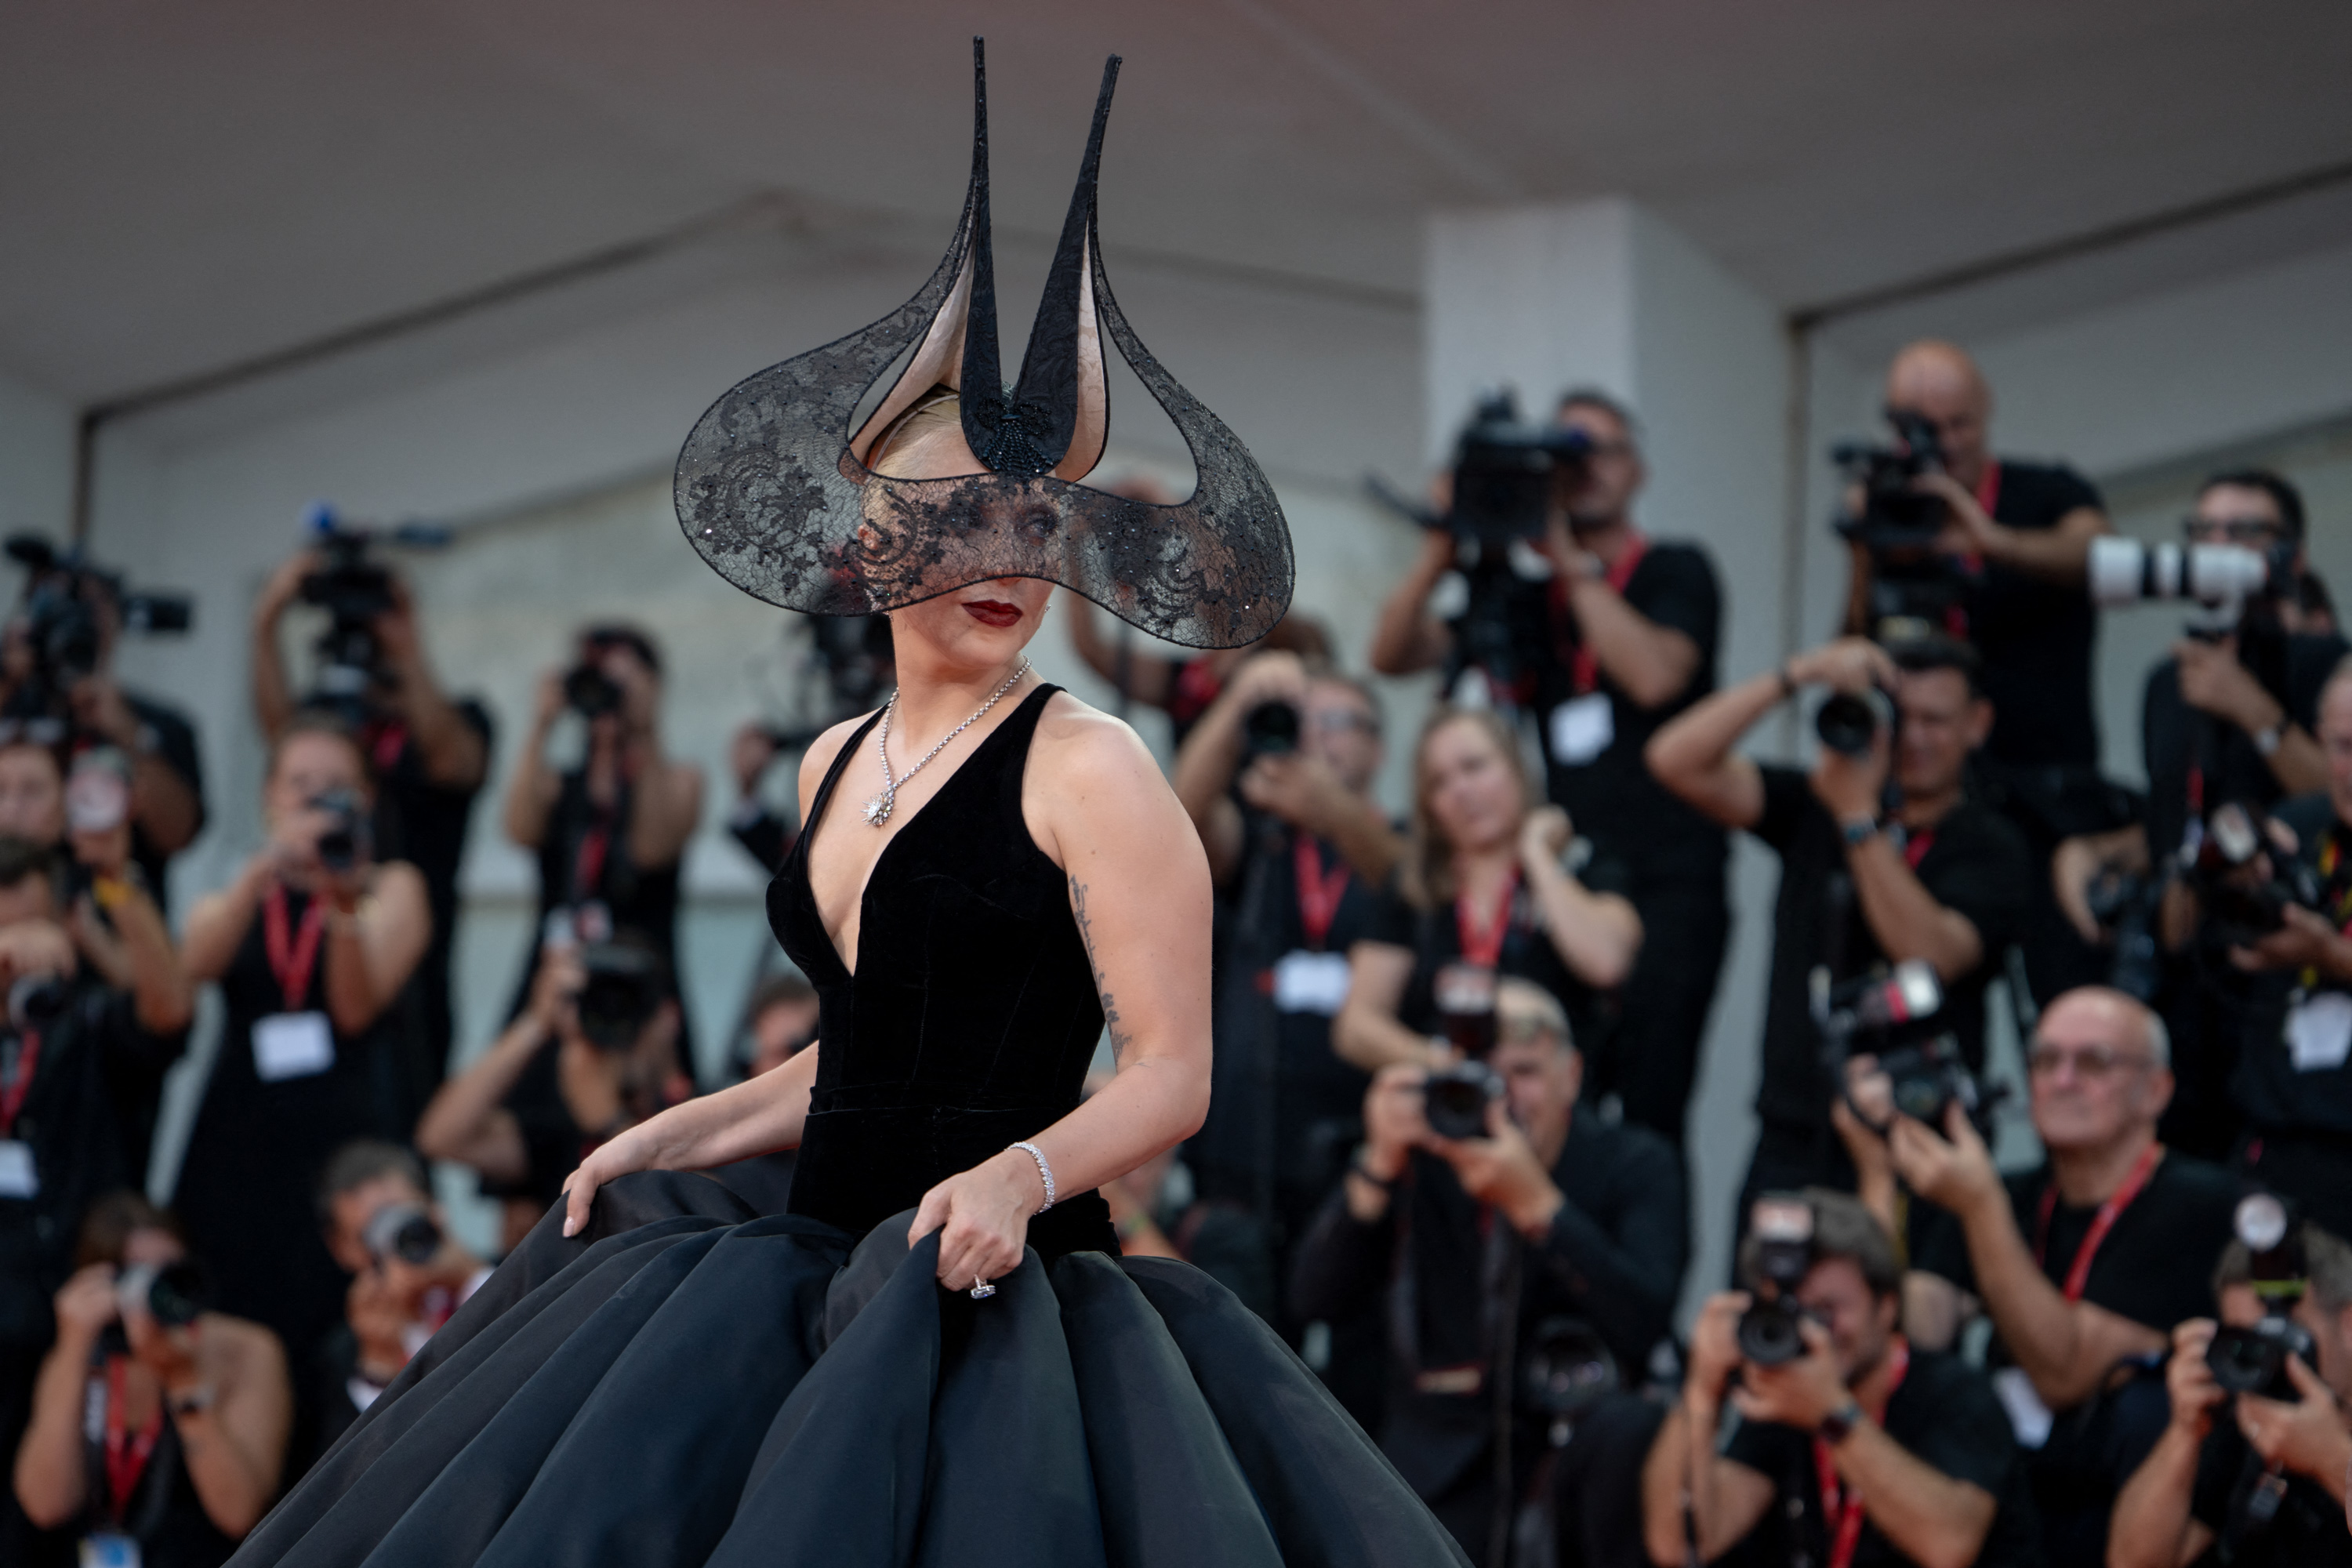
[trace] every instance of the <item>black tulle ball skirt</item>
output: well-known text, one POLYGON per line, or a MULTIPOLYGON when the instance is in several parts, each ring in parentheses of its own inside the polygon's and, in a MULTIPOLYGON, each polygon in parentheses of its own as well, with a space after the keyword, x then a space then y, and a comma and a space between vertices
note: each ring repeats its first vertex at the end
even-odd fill
POLYGON ((1378 1450, 1281 1341, 1218 1284, 1180 1263, 1076 1251, 1045 1265, 1033 1249, 984 1302, 938 1287, 936 1236, 908 1248, 905 1215, 860 1240, 805 1215, 757 1215, 728 1189, 699 1176, 659 1172, 625 1178, 600 1193, 593 1225, 568 1240, 552 1212, 245 1542, 233 1566, 675 1565, 1459 1565, 1466 1561, 1378 1450))

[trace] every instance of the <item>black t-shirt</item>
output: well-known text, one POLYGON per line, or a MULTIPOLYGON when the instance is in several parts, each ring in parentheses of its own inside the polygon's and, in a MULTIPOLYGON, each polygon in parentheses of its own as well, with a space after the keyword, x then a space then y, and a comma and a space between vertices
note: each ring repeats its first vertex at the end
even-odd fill
MULTIPOLYGON (((2190 772, 2198 773, 2206 809, 2231 800, 2270 808, 2283 796, 2279 782, 2248 734, 2226 721, 2214 719, 2189 707, 2181 697, 2177 659, 2168 658, 2151 668, 2145 689, 2143 705, 2143 758, 2149 783, 2147 830, 2150 850, 2159 858, 2181 847, 2188 828, 2190 772)), ((2318 696, 2335 668, 2352 649, 2340 637, 2296 634, 2284 637, 2274 679, 2281 689, 2273 692, 2293 721, 2308 731, 2315 730, 2318 696)))
MULTIPOLYGON (((2169 1152, 2158 1163, 2139 1194, 2119 1213, 2088 1268, 2083 1300, 2167 1335, 2186 1319, 2213 1316, 2215 1306, 2210 1282, 2214 1268, 2233 1234, 2232 1216, 2242 1191, 2237 1178, 2217 1165, 2169 1152)), ((2046 1165, 2004 1178, 2016 1224, 2030 1247, 2039 1245, 2042 1273, 2062 1289, 2093 1226, 2098 1205, 2053 1205, 2046 1241, 2042 1235, 2041 1208, 2052 1177, 2046 1165)), ((1956 1218, 1925 1203, 1917 1205, 1912 1267, 1944 1278, 1966 1292, 1977 1289, 1964 1233, 1956 1218)))
MULTIPOLYGON (((1765 805, 1751 832, 1780 853, 1783 868, 1777 900, 1758 1111, 1766 1121, 1805 1131, 1826 1126, 1833 1086, 1822 1059, 1822 1041, 1810 1007, 1809 975, 1816 964, 1831 963, 1834 981, 1862 975, 1885 961, 1853 890, 1843 831, 1799 770, 1769 764, 1761 768, 1765 805), (1833 895, 1845 905, 1841 952, 1832 956, 1829 910, 1833 895)), ((1946 984, 1943 1015, 1971 1069, 1982 1070, 1985 1048, 1984 989, 2025 918, 2032 872, 2025 842, 2016 826, 1982 805, 1964 799, 1940 821, 1914 869, 1936 901, 1970 920, 1984 953, 1977 970, 1946 984)))
MULTIPOLYGON (((142 745, 178 776, 194 795, 197 809, 196 828, 201 832, 205 817, 202 770, 196 733, 192 723, 176 710, 158 700, 124 692, 125 702, 142 728, 142 745)), ((171 857, 152 843, 142 829, 133 823, 131 854, 160 907, 168 908, 165 873, 171 857)))
POLYGON ((1339 1058, 1331 1047, 1331 1021, 1347 989, 1349 949, 1373 932, 1382 898, 1328 844, 1309 840, 1324 897, 1338 895, 1326 927, 1310 930, 1308 903, 1301 898, 1295 830, 1282 829, 1278 839, 1253 847, 1219 902, 1214 1076, 1209 1118, 1187 1149, 1207 1197, 1231 1197, 1223 1180, 1255 1172, 1270 1149, 1279 1181, 1303 1190, 1307 1204, 1318 1202, 1360 1135, 1361 1108, 1370 1076, 1339 1058), (1269 1026, 1274 1037, 1275 1060, 1267 1064, 1258 1045, 1269 1026), (1270 1125, 1264 1113, 1269 1066, 1274 1100, 1270 1125))
POLYGON ((2191 1516, 2217 1532, 2216 1550, 2200 1562, 2219 1561, 2236 1568, 2352 1568, 2352 1531, 2347 1531, 2345 1509, 2329 1491, 2306 1476, 2290 1473, 2275 1513, 2266 1525, 2254 1525, 2246 1510, 2263 1468, 2245 1441, 2228 1406, 2216 1411, 2200 1454, 2191 1502, 2191 1516))
MULTIPOLYGON (((2352 1136, 2352 988, 2328 977, 2283 970, 2259 973, 2247 980, 2239 994, 2237 1060, 2231 1081, 2231 1095, 2253 1131, 2289 1131, 2352 1136)), ((2295 832, 2303 858, 2321 884, 2326 913, 2340 929, 2352 924, 2352 831, 2338 821, 2328 795, 2315 794, 2286 802, 2273 816, 2295 832)))
MULTIPOLYGON (((2043 1561, 2029 1482, 2006 1415, 1985 1378, 1956 1357, 1913 1350, 1906 1374, 1889 1400, 1883 1423, 1885 1434, 1922 1464, 1990 1494, 1998 1503, 1995 1518, 1975 1561, 1990 1568, 2032 1568, 2043 1561)), ((1790 1426, 1742 1421, 1732 1432, 1724 1456, 1773 1481, 1777 1500, 1748 1539, 1760 1550, 1756 1562, 1794 1562, 1801 1550, 1812 1563, 1827 1563, 1830 1537, 1811 1436, 1790 1426)), ((1888 1568, 1915 1562, 1896 1549, 1865 1514, 1852 1563, 1854 1568, 1888 1568)))
POLYGON ((50 1298, 66 1279, 83 1214, 95 1197, 142 1183, 147 1152, 136 1137, 136 1107, 152 1101, 185 1037, 152 1036, 137 1025, 131 995, 85 977, 74 983, 67 1010, 41 1034, 28 1085, 16 1076, 25 1071, 20 1038, 0 1044, 0 1077, 24 1088, 24 1100, 5 1136, 30 1148, 36 1190, 0 1195, 0 1346, 39 1348, 49 1337, 50 1298))
MULTIPOLYGON (((1449 900, 1429 910, 1419 909, 1393 887, 1383 892, 1360 939, 1409 949, 1416 962, 1398 1007, 1398 1019, 1407 1027, 1431 1037, 1443 1033, 1443 1021, 1435 1002, 1434 983, 1440 972, 1463 958, 1463 947, 1455 902, 1449 900)), ((1614 994, 1598 991, 1574 973, 1542 929, 1535 900, 1522 878, 1515 886, 1496 969, 1499 974, 1529 980, 1549 991, 1563 1005, 1577 1042, 1590 1059, 1614 1024, 1614 994)), ((1621 864, 1596 854, 1576 875, 1593 892, 1623 892, 1627 876, 1621 864)))
MULTIPOLYGON (((2085 587, 2054 584, 1998 565, 1988 565, 1980 582, 1962 598, 1969 639, 1982 655, 1984 689, 1995 706, 1995 722, 1985 749, 1988 758, 2001 763, 2097 765, 2099 753, 2093 688, 2096 613, 2085 587)), ((2069 468, 2003 460, 1998 467, 1998 488, 1991 514, 1996 521, 2022 531, 2047 531, 2074 510, 2104 507, 2096 489, 2069 468)))
POLYGON ((1590 688, 1580 692, 1574 663, 1581 636, 1557 583, 1548 606, 1552 645, 1536 666, 1536 710, 1542 733, 1549 795, 1569 812, 1578 830, 1640 882, 1670 879, 1720 880, 1727 851, 1727 838, 1720 828, 1664 789, 1645 766, 1643 751, 1654 731, 1716 689, 1721 608, 1717 579, 1706 552, 1693 543, 1658 542, 1648 545, 1622 591, 1627 605, 1655 625, 1684 633, 1697 646, 1699 658, 1685 689, 1661 707, 1637 705, 1595 661, 1590 688), (1605 703, 1605 726, 1593 708, 1564 715, 1563 709, 1581 698, 1605 703))
MULTIPOLYGON (((403 726, 376 727, 368 736, 379 780, 374 827, 378 859, 404 859, 415 866, 425 882, 433 924, 432 941, 415 975, 423 1008, 426 1047, 437 1063, 446 1059, 453 1026, 449 995, 449 973, 459 900, 457 883, 474 803, 483 784, 450 788, 430 778, 422 752, 403 726)), ((479 700, 467 697, 454 704, 461 720, 479 736, 488 757, 494 741, 492 719, 479 700)))

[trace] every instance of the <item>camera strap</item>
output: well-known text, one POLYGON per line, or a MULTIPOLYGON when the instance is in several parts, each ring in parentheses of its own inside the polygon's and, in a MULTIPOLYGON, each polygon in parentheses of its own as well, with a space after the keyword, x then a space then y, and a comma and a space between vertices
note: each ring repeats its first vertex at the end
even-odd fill
POLYGON ((1459 951, 1465 963, 1494 971, 1498 965, 1520 879, 1518 868, 1514 865, 1507 875, 1496 903, 1492 919, 1482 927, 1468 894, 1456 895, 1454 910, 1459 951))
POLYGON ((119 1355, 108 1357, 108 1389, 104 1431, 104 1465, 107 1487, 107 1509, 110 1521, 119 1531, 125 1519, 132 1496, 152 1458, 162 1434, 164 1415, 160 1390, 155 1408, 142 1429, 135 1434, 127 1431, 124 1413, 129 1357, 119 1355))
MULTIPOLYGON (((1864 1500, 1859 1489, 1843 1484, 1830 1442, 1817 1435, 1812 1439, 1816 1473, 1821 1488, 1824 1529, 1829 1540, 1828 1568, 1851 1568, 1864 1520, 1864 1500)), ((1906 1376, 1911 1354, 1906 1338, 1895 1336, 1888 1352, 1889 1375, 1885 1396, 1870 1415, 1883 1424, 1885 1408, 1906 1376)))
MULTIPOLYGON (((2082 1300, 2094 1258, 2119 1217, 2147 1185, 2162 1153, 2162 1145, 2151 1142, 2133 1166, 2121 1185, 2096 1211, 2090 1226, 2071 1264, 2063 1285, 2063 1296, 2069 1303, 2082 1300)), ((2036 1266, 2046 1269, 2046 1252, 2058 1194, 2054 1176, 2042 1194, 2039 1205, 2034 1252, 2036 1266)))
POLYGON ((397 719, 378 718, 371 721, 362 728, 361 740, 372 758, 374 770, 379 777, 388 774, 395 768, 408 743, 409 731, 404 722, 397 719))
MULTIPOLYGON (((1606 569, 1604 578, 1612 591, 1622 596, 1650 545, 1645 536, 1637 530, 1629 531, 1628 542, 1616 561, 1606 569)), ((1570 652, 1569 658, 1574 692, 1580 696, 1595 690, 1598 683, 1598 657, 1585 641, 1580 626, 1577 643, 1570 652)), ((1555 574, 1552 585, 1551 600, 1556 610, 1565 616, 1568 607, 1566 580, 1555 574)))
POLYGON ((1900 843, 1901 851, 1907 866, 1916 873, 1936 842, 1937 829, 1933 825, 1916 830, 1902 829, 1900 843))
POLYGON ((298 935, 290 932, 287 893, 282 884, 273 883, 266 895, 263 910, 266 953, 271 971, 279 983, 289 1014, 302 1012, 323 939, 326 909, 324 900, 314 897, 307 901, 298 935))
POLYGON ((5 1061, 5 1070, 0 1072, 0 1142, 11 1138, 16 1120, 29 1094, 39 1056, 41 1040, 37 1031, 28 1028, 22 1030, 15 1050, 9 1052, 0 1047, 0 1061, 5 1061))
POLYGON ((1300 915, 1309 950, 1323 952, 1351 878, 1345 858, 1327 873, 1323 868, 1318 842, 1311 834, 1298 833, 1294 839, 1294 866, 1300 915))

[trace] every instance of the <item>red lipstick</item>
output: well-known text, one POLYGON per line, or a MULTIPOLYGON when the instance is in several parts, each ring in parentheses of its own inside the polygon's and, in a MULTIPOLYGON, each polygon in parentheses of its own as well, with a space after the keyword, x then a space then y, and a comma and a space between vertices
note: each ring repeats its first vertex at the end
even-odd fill
POLYGON ((962 607, 972 616, 985 625, 1001 629, 1013 626, 1021 619, 1024 613, 1018 605, 1000 601, 982 600, 963 602, 962 607))

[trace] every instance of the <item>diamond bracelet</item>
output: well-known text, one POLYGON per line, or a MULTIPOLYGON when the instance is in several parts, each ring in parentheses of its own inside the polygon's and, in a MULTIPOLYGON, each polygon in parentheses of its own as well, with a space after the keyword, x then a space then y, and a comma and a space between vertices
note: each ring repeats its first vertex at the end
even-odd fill
POLYGON ((1008 1148, 1025 1152, 1035 1163, 1044 1185, 1044 1200, 1035 1213, 1042 1214, 1055 1205, 1057 1201, 1057 1191, 1055 1177, 1046 1158, 1039 1148, 1033 1142, 1023 1141, 1011 1143, 1008 1148))

